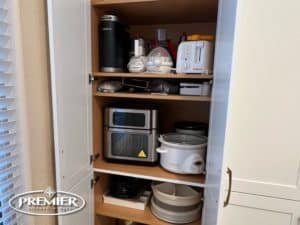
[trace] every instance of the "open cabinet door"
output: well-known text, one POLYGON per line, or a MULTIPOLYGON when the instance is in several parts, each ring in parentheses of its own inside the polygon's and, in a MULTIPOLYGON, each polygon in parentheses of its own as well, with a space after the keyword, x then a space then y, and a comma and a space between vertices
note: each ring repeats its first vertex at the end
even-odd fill
POLYGON ((210 126, 209 139, 207 155, 207 169, 205 194, 204 198, 203 223, 205 225, 221 225, 220 218, 222 212, 224 197, 223 197, 225 174, 226 169, 224 145, 226 139, 227 115, 229 100, 229 94, 231 79, 232 58, 234 43, 234 38, 236 19, 237 0, 220 0, 219 5, 216 44, 214 70, 213 100, 211 105, 210 126))
POLYGON ((92 153, 91 98, 91 86, 88 81, 88 75, 91 70, 91 59, 90 28, 90 0, 48 0, 48 17, 51 73, 52 96, 53 112, 53 119, 55 146, 56 178, 57 190, 64 191, 69 191, 84 197, 87 202, 86 207, 78 213, 72 215, 59 217, 59 225, 93 225, 92 214, 93 209, 92 198, 93 191, 91 190, 92 168, 90 157, 92 153))

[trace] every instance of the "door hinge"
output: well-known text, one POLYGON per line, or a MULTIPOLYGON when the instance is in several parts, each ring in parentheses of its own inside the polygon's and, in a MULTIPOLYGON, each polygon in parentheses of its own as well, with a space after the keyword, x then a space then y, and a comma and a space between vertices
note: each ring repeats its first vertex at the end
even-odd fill
POLYGON ((94 187, 100 179, 100 177, 99 176, 95 176, 92 180, 91 178, 91 184, 90 182, 91 188, 95 188, 94 187))
POLYGON ((90 85, 95 79, 94 77, 90 72, 89 77, 89 81, 88 81, 90 85))
POLYGON ((94 155, 90 155, 90 164, 91 164, 96 160, 99 158, 100 154, 98 153, 94 155))

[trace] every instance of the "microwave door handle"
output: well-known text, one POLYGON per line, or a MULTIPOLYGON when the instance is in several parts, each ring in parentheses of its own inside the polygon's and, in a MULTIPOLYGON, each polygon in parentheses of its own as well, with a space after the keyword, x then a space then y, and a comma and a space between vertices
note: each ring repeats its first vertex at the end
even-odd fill
POLYGON ((152 130, 148 130, 136 129, 130 129, 114 128, 109 128, 109 131, 112 132, 127 133, 140 133, 147 134, 151 133, 152 130))
POLYGON ((136 109, 111 109, 113 110, 109 110, 109 126, 111 127, 115 127, 130 128, 137 128, 134 126, 130 126, 115 124, 113 120, 114 114, 117 113, 122 113, 126 114, 127 113, 140 114, 144 114, 145 116, 145 121, 147 121, 147 122, 143 128, 143 129, 147 129, 151 128, 151 123, 149 122, 151 119, 151 115, 152 113, 148 111, 150 110, 136 109))
POLYGON ((148 110, 140 109, 125 109, 119 108, 115 108, 111 110, 113 114, 114 113, 116 112, 117 114, 118 112, 123 113, 128 113, 126 112, 133 113, 138 113, 136 114, 143 113, 149 113, 148 110))
POLYGON ((198 88, 200 87, 195 85, 193 86, 180 86, 180 88, 198 88))

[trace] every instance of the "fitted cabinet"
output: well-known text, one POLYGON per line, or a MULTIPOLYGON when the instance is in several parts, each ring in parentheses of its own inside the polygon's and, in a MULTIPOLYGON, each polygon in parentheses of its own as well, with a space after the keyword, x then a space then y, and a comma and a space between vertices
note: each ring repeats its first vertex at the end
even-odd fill
POLYGON ((59 216, 59 225, 98 225, 117 224, 118 219, 129 220, 146 224, 161 225, 171 225, 154 217, 148 207, 144 212, 118 207, 109 206, 103 203, 103 195, 107 189, 110 176, 117 175, 140 178, 152 181, 161 181, 189 185, 204 190, 202 218, 191 225, 246 225, 250 224, 295 225, 299 205, 298 201, 299 163, 297 140, 297 132, 287 133, 290 126, 296 131, 298 107, 290 102, 299 98, 296 92, 296 81, 292 75, 296 69, 297 62, 292 61, 294 66, 282 66, 282 62, 287 65, 289 60, 296 60, 295 54, 298 48, 287 50, 288 42, 296 41, 299 36, 285 36, 285 42, 281 41, 282 36, 274 24, 280 24, 287 33, 292 32, 296 24, 296 19, 291 22, 287 11, 291 10, 290 15, 296 16, 298 2, 294 0, 282 7, 279 0, 270 2, 272 7, 265 7, 266 1, 208 0, 48 0, 48 13, 51 77, 57 189, 74 192, 85 197, 87 204, 83 211, 68 218, 59 216), (103 156, 103 107, 118 101, 143 102, 157 103, 161 108, 163 121, 160 125, 163 132, 168 132, 172 123, 179 119, 191 119, 209 123, 209 134, 205 174, 194 176, 173 174, 164 170, 160 166, 151 167, 108 163, 103 156), (167 28, 173 41, 177 41, 182 30, 192 33, 203 33, 215 35, 215 49, 213 74, 207 75, 168 74, 164 75, 152 74, 106 73, 100 72, 99 47, 100 36, 98 29, 100 18, 107 12, 120 15, 131 26, 131 35, 151 36, 157 27, 167 28), (213 83, 212 97, 204 97, 169 95, 160 96, 134 93, 99 93, 96 89, 102 80, 125 77, 154 79, 159 78, 186 81, 197 81, 208 80, 213 83), (286 85, 292 85, 291 89, 286 89, 283 95, 276 94, 276 90, 282 90, 283 69, 288 71, 286 85), (286 13, 286 19, 274 18, 274 12, 280 13, 283 8, 286 13), (291 106, 294 113, 284 118, 288 123, 278 122, 281 115, 291 111, 291 106), (282 157, 281 147, 288 147, 292 150, 282 157), (292 54, 288 60, 277 53, 277 48, 286 55, 292 54), (289 144, 289 140, 294 140, 294 145, 289 144), (289 22, 292 26, 283 26, 289 22), (278 102, 285 106, 279 107, 278 102), (277 130, 276 134, 268 135, 277 130))
POLYGON ((300 209, 300 151, 299 142, 300 134, 298 130, 300 123, 299 117, 300 111, 299 103, 300 94, 298 86, 300 79, 298 75, 298 54, 300 50, 300 30, 298 26, 300 3, 296 0, 283 5, 281 0, 270 1, 249 0, 239 2, 237 13, 238 21, 236 25, 236 42, 233 59, 234 63, 233 72, 233 82, 231 88, 231 101, 228 116, 227 138, 225 146, 227 150, 227 165, 233 170, 232 191, 230 205, 223 210, 223 218, 222 225, 246 225, 250 224, 273 225, 300 225, 300 219, 299 215, 300 209))
POLYGON ((298 25, 300 5, 298 0, 290 0, 288 5, 279 0, 272 1, 269 5, 264 1, 255 0, 249 1, 240 1, 237 14, 238 20, 236 27, 236 43, 234 53, 233 83, 231 89, 231 106, 228 115, 228 128, 226 149, 228 149, 228 166, 234 171, 232 189, 233 191, 286 199, 300 201, 300 149, 299 144, 300 134, 299 130, 300 122, 300 108, 298 103, 300 98, 299 85, 300 79, 298 75, 298 56, 300 49, 300 29, 298 25))
POLYGON ((229 206, 224 209, 222 221, 221 225, 251 225, 255 224, 264 225, 299 225, 300 221, 300 213, 299 209, 300 205, 300 202, 287 200, 254 195, 242 193, 233 192, 231 196, 231 200, 229 206))
POLYGON ((203 190, 204 194, 202 218, 192 224, 218 225, 219 223, 223 202, 222 182, 225 176, 224 145, 226 126, 226 118, 233 48, 236 6, 236 1, 199 0, 129 0, 125 1, 104 0, 48 0, 48 13, 51 77, 55 147, 57 188, 67 191, 73 191, 80 195, 85 196, 87 203, 86 208, 81 212, 69 218, 59 217, 59 224, 68 225, 81 224, 84 219, 89 224, 98 225, 115 224, 120 219, 155 225, 171 225, 156 218, 150 211, 149 207, 143 212, 122 207, 115 207, 103 203, 103 195, 107 189, 110 176, 117 175, 140 178, 152 181, 161 181, 189 185, 203 190), (171 173, 164 170, 159 166, 151 167, 110 163, 105 160, 103 156, 104 147, 103 142, 103 109, 108 105, 118 101, 147 102, 159 104, 161 118, 160 128, 162 132, 169 132, 172 124, 179 119, 186 119, 210 123, 206 173, 201 175, 180 175, 171 173), (215 42, 214 73, 208 75, 196 74, 192 75, 180 74, 175 75, 171 73, 165 75, 153 74, 106 73, 100 72, 99 47, 100 36, 98 29, 100 18, 107 12, 121 16, 131 27, 130 31, 133 36, 137 34, 146 37, 153 36, 157 27, 163 27, 168 30, 170 39, 176 43, 182 31, 215 35, 215 42), (98 85, 102 80, 125 77, 154 79, 159 78, 184 81, 200 81, 207 80, 213 82, 213 93, 211 97, 203 97, 172 95, 160 96, 147 94, 113 93, 106 94, 97 92, 98 85), (85 181, 90 178, 90 182, 85 181))

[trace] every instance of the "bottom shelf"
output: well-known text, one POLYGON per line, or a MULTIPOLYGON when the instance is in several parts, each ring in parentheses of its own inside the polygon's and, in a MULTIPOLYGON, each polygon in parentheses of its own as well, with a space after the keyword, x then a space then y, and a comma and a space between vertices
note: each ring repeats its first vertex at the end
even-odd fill
MULTIPOLYGON (((125 220, 132 221, 145 224, 154 225, 171 225, 171 223, 165 222, 161 220, 160 220, 153 215, 149 207, 147 207, 144 211, 132 209, 130 208, 122 207, 104 203, 99 201, 99 202, 96 206, 96 215, 98 215, 115 218, 125 220)), ((201 225, 201 221, 199 220, 192 223, 186 224, 187 225, 201 225)))

